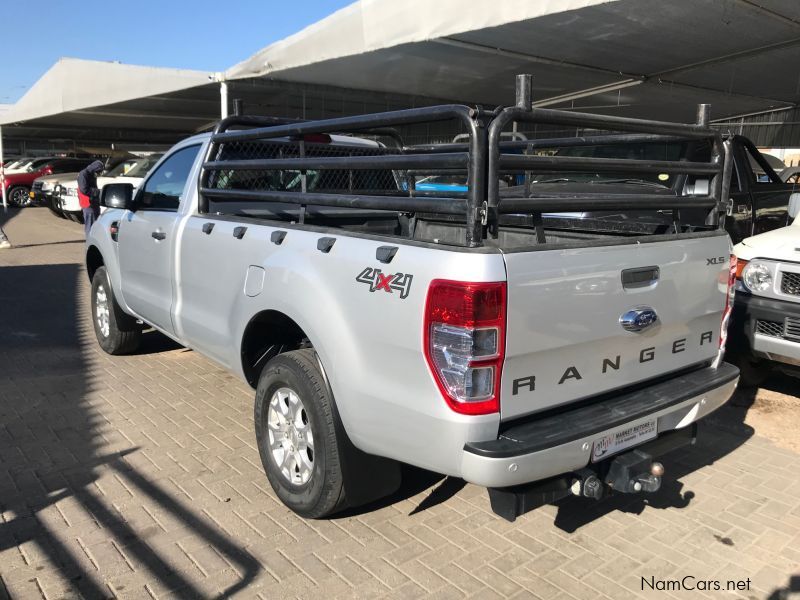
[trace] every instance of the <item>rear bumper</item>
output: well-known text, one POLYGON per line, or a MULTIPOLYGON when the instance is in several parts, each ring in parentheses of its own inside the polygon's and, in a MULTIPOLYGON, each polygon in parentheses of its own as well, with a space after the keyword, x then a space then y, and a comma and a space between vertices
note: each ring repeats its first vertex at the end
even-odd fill
POLYGON ((730 340, 732 352, 748 353, 756 357, 796 366, 800 366, 800 340, 789 339, 782 335, 767 335, 758 332, 757 321, 766 321, 782 325, 787 318, 800 319, 800 303, 745 294, 737 293, 732 318, 730 340))
POLYGON ((707 367, 673 377, 661 382, 554 414, 526 420, 503 431, 495 441, 467 443, 463 451, 461 472, 464 480, 487 487, 506 487, 533 482, 581 469, 590 462, 594 442, 610 434, 620 432, 648 419, 657 419, 658 434, 686 427, 720 407, 730 398, 738 381, 738 369, 726 362, 717 368, 707 367))

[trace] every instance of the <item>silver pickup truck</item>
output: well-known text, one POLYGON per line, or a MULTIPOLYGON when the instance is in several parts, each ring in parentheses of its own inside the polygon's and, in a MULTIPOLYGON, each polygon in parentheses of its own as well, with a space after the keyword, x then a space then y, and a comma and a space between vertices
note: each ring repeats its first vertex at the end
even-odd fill
POLYGON ((725 403, 737 383, 738 369, 722 361, 735 272, 729 239, 723 228, 726 156, 720 136, 702 123, 686 125, 529 108, 522 79, 519 105, 490 112, 457 104, 317 121, 289 122, 262 117, 229 117, 212 132, 187 139, 167 152, 136 191, 124 184, 110 184, 103 189, 104 211, 87 240, 86 266, 92 283, 92 315, 99 345, 111 355, 134 351, 144 326, 152 327, 233 371, 255 389, 255 434, 266 474, 279 499, 301 516, 319 518, 392 492, 400 483, 399 463, 407 463, 488 487, 494 511, 510 520, 536 505, 567 494, 599 498, 607 493, 657 491, 665 467, 654 458, 695 439, 695 422, 725 403), (714 149, 710 162, 649 161, 528 155, 505 151, 502 135, 514 122, 614 130, 624 143, 637 136, 710 140, 714 149), (540 171, 619 171, 685 173, 709 179, 700 196, 650 195, 634 184, 628 193, 537 193, 534 185, 504 187, 501 178, 540 171), (559 230, 543 226, 542 213, 597 208, 672 210, 673 229, 660 235, 559 230), (404 134, 438 130, 469 134, 465 144, 403 145, 404 134), (467 190, 415 190, 415 181, 440 173, 463 174, 467 190), (707 209, 708 226, 682 225, 681 208, 707 209))

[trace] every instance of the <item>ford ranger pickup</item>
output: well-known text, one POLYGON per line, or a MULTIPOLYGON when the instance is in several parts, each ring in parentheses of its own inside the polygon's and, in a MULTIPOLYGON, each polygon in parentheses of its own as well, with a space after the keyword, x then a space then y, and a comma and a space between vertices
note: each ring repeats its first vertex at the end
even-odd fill
POLYGON ((135 191, 130 184, 106 184, 100 201, 107 209, 90 230, 86 254, 94 329, 100 346, 111 355, 135 350, 145 327, 151 327, 231 370, 255 389, 255 436, 266 474, 277 496, 298 515, 317 519, 390 493, 399 486, 402 462, 488 487, 493 510, 510 520, 543 502, 569 494, 600 499, 605 494, 651 492, 659 489, 665 469, 658 456, 694 441, 697 422, 727 401, 738 381, 738 368, 722 361, 735 272, 729 238, 723 227, 730 162, 720 134, 701 122, 689 125, 530 108, 530 79, 518 79, 518 105, 492 111, 460 105, 444 105, 316 121, 288 121, 269 117, 235 116, 221 121, 213 132, 185 139, 165 154, 135 191), (620 144, 639 134, 705 141, 712 147, 707 162, 528 156, 507 148, 503 136, 515 124, 581 126, 618 132, 620 144), (502 177, 547 171, 611 171, 621 169, 638 173, 683 173, 709 179, 707 194, 665 196, 632 186, 628 193, 609 193, 603 188, 569 194, 500 185, 502 177), (546 227, 541 214, 569 210, 632 210, 669 210, 675 217, 666 233, 577 231, 546 227), (468 134, 466 145, 404 145, 403 136, 429 130, 468 134), (463 175, 467 189, 416 190, 416 182, 436 175, 463 175), (684 208, 708 213, 703 225, 684 225, 677 213, 684 208))

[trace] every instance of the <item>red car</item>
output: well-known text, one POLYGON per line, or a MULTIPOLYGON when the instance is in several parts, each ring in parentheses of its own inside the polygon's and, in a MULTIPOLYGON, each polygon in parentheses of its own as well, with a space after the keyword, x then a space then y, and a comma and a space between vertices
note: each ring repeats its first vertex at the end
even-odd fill
POLYGON ((5 188, 8 204, 16 206, 23 206, 29 203, 29 191, 34 180, 41 176, 81 170, 96 159, 90 158, 57 158, 49 157, 35 160, 29 167, 27 171, 18 173, 10 173, 5 175, 2 183, 5 188))

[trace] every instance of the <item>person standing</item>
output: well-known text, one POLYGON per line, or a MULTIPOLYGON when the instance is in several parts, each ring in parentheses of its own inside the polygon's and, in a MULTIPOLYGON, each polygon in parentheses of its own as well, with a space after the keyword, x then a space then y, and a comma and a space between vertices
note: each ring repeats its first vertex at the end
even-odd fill
POLYGON ((83 214, 85 230, 85 234, 87 238, 94 222, 100 214, 99 199, 99 190, 97 186, 97 175, 103 170, 104 166, 103 162, 99 160, 95 160, 80 172, 77 178, 79 203, 83 214))

